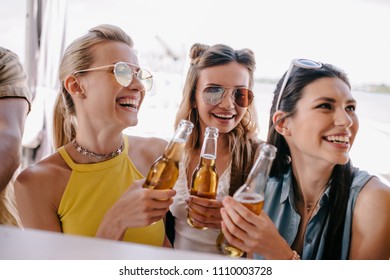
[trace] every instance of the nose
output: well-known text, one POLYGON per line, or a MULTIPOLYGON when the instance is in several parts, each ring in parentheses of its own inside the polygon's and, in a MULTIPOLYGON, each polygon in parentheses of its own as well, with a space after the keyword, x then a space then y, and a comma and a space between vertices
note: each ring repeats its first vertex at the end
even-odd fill
POLYGON ((145 87, 141 81, 137 76, 135 73, 133 75, 132 73, 132 78, 131 82, 128 87, 129 89, 134 90, 141 91, 145 91, 145 87))
POLYGON ((223 108, 228 109, 234 108, 234 99, 233 92, 226 90, 226 93, 225 91, 222 101, 217 105, 223 108))
POLYGON ((353 124, 353 120, 352 118, 349 114, 349 112, 343 109, 338 109, 335 115, 335 125, 340 126, 347 127, 347 128, 352 126, 353 124))

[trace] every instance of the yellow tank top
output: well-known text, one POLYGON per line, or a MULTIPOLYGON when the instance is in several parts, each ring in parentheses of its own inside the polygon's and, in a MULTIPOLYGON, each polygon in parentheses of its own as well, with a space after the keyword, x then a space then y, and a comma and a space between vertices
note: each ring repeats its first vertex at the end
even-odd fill
MULTIPOLYGON (((143 178, 143 176, 134 165, 128 156, 128 137, 124 135, 124 150, 119 156, 103 162, 91 164, 76 164, 70 157, 63 146, 57 150, 66 163, 71 168, 72 172, 63 195, 59 206, 58 213, 62 226, 62 231, 65 233, 94 237, 101 222, 106 212, 120 197, 131 184, 135 180, 143 178)), ((162 245, 164 240, 165 234, 164 222, 161 220, 151 226, 135 228, 129 228, 126 232, 123 241, 140 243, 158 246, 162 245)))

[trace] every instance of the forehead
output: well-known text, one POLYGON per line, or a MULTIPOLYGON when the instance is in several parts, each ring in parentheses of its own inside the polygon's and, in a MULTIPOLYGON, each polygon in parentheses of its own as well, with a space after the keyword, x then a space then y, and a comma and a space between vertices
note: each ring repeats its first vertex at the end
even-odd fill
POLYGON ((127 62, 132 64, 139 65, 137 56, 135 50, 126 44, 122 42, 110 41, 106 41, 96 45, 92 48, 92 52, 94 56, 94 62, 91 66, 99 66, 112 64, 120 61, 127 62))
POLYGON ((336 78, 324 77, 326 78, 321 78, 314 81, 309 84, 303 88, 301 99, 302 101, 311 102, 316 100, 320 98, 331 98, 337 101, 347 101, 354 100, 351 91, 349 87, 342 79, 336 78))
POLYGON ((234 61, 227 64, 214 66, 206 68, 201 70, 199 74, 198 85, 203 85, 212 84, 223 85, 228 87, 243 86, 249 86, 250 77, 249 70, 245 66, 234 61))

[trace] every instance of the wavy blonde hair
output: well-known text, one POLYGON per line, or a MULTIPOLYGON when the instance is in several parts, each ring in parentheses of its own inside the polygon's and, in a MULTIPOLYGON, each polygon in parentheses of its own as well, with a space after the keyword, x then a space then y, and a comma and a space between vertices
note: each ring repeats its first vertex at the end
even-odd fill
MULTIPOLYGON (((182 100, 176 115, 175 124, 176 129, 181 119, 187 119, 194 123, 194 128, 192 133, 188 140, 186 147, 186 152, 187 156, 194 148, 199 148, 200 144, 200 125, 198 117, 197 109, 192 106, 195 101, 196 86, 199 78, 200 70, 214 66, 227 64, 231 62, 236 62, 246 67, 250 75, 249 89, 253 87, 254 81, 253 77, 256 63, 253 51, 248 49, 235 50, 226 45, 220 44, 210 46, 197 43, 190 48, 190 55, 191 62, 187 74, 183 92, 182 100)), ((229 146, 229 150, 232 154, 232 170, 238 170, 245 178, 251 165, 251 159, 253 160, 254 148, 253 143, 258 143, 258 131, 259 129, 256 110, 253 102, 251 103, 239 124, 233 130, 228 133, 229 146)), ((236 184, 241 184, 242 179, 236 184)))
POLYGON ((75 138, 76 114, 74 103, 70 95, 64 87, 64 80, 66 76, 76 71, 89 68, 95 60, 94 55, 92 51, 92 47, 100 43, 107 41, 111 41, 122 42, 133 48, 134 44, 130 36, 117 26, 105 24, 91 28, 87 34, 77 39, 70 44, 65 51, 59 67, 60 90, 54 106, 53 121, 53 136, 54 146, 56 149, 66 144, 75 138))

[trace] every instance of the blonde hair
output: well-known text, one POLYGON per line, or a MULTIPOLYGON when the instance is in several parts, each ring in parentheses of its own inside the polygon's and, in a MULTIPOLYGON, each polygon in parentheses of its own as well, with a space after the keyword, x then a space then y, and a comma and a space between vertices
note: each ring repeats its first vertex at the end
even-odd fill
POLYGON ((17 171, 15 171, 14 175, 6 187, 1 191, 0 192, 0 225, 5 225, 21 227, 21 222, 19 216, 19 214, 15 205, 16 205, 15 197, 14 192, 14 182, 16 177, 18 173, 18 169, 17 171))
POLYGON ((133 41, 130 36, 117 26, 105 24, 91 28, 87 34, 77 39, 70 44, 65 51, 60 64, 59 70, 60 90, 54 105, 53 120, 53 136, 54 146, 56 149, 66 144, 75 138, 76 114, 74 103, 70 95, 64 87, 64 80, 66 76, 75 72, 76 71, 89 68, 95 59, 92 47, 105 41, 111 41, 122 42, 133 48, 133 41))
MULTIPOLYGON (((192 106, 195 101, 195 95, 197 82, 199 78, 199 74, 202 69, 214 66, 227 64, 234 61, 245 66, 248 70, 250 78, 249 84, 249 88, 252 88, 254 83, 255 59, 253 51, 247 49, 235 50, 226 45, 220 44, 210 46, 197 43, 190 48, 190 66, 188 70, 183 92, 182 100, 176 115, 175 124, 175 129, 181 119, 188 119, 194 123, 194 129, 187 143, 186 152, 188 154, 195 148, 199 148, 201 135, 197 109, 192 106)), ((254 102, 246 108, 248 109, 240 122, 233 130, 228 133, 229 147, 229 152, 232 153, 232 166, 234 170, 239 170, 242 174, 247 173, 248 163, 254 157, 253 143, 258 142, 258 133, 259 127, 254 102)))

